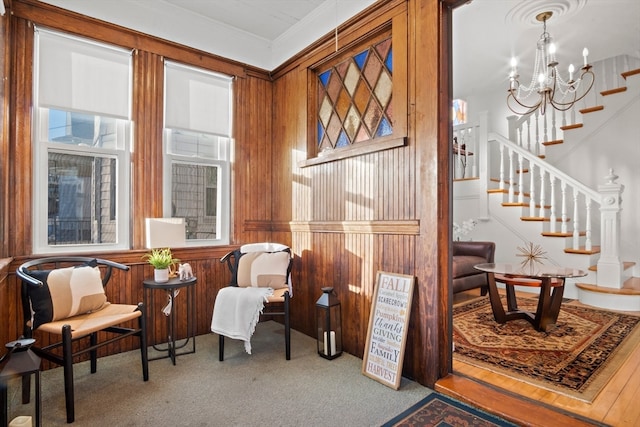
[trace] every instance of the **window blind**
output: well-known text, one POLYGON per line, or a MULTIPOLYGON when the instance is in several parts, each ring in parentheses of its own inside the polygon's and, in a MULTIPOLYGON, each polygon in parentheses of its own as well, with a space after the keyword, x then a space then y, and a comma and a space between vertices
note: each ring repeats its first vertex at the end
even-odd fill
POLYGON ((231 91, 232 77, 195 68, 172 62, 166 60, 165 65, 165 128, 188 130, 226 137, 231 137, 232 122, 231 117, 231 91))
POLYGON ((99 115, 128 119, 130 115, 131 59, 131 51, 118 48, 93 41, 38 28, 35 33, 36 41, 36 58, 39 72, 37 93, 39 106, 70 111, 88 112, 99 115))

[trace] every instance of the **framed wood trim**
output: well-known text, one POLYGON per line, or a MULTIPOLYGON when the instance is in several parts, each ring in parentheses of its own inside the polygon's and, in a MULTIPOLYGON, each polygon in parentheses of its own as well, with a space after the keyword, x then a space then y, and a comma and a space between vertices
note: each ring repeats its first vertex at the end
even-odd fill
POLYGON ((258 220, 245 220, 244 223, 244 227, 243 231, 252 232, 291 232, 291 229, 289 221, 280 221, 258 220))
POLYGON ((244 223, 244 231, 259 232, 302 232, 325 233, 366 234, 416 235, 419 235, 419 220, 379 221, 290 221, 246 220, 244 223))
POLYGON ((315 165, 326 163, 351 157, 354 157, 404 146, 407 144, 407 137, 402 137, 398 138, 393 136, 386 138, 380 138, 380 140, 373 142, 367 142, 324 153, 320 153, 317 157, 309 158, 298 163, 298 167, 302 168, 315 165))
POLYGON ((292 221, 290 224, 291 232, 335 233, 354 234, 380 234, 403 235, 419 235, 420 220, 399 220, 397 221, 292 221))

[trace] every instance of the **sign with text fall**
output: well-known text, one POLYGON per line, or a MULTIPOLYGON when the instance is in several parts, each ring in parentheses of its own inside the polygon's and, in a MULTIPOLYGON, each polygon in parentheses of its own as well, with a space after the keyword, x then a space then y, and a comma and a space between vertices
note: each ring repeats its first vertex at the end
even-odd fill
POLYGON ((377 279, 372 303, 362 369, 363 374, 397 390, 400 386, 403 360, 415 278, 412 276, 388 273, 379 271, 377 275, 377 279))

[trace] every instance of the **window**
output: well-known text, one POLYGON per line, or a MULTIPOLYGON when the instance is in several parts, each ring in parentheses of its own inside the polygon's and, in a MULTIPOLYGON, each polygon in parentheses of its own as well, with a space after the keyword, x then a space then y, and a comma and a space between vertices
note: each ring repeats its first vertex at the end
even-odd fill
POLYGON ((188 245, 229 244, 231 137, 231 113, 232 79, 227 76, 167 61, 165 65, 165 109, 164 216, 185 218, 188 245))
POLYGON ((34 253, 70 251, 76 252, 113 249, 129 248, 129 150, 131 135, 130 114, 131 52, 115 47, 41 28, 35 28, 34 82, 36 130, 34 134, 34 253), (42 202, 46 193, 47 203, 42 202))
POLYGON ((392 94, 392 55, 391 36, 363 49, 325 70, 318 73, 317 122, 317 145, 320 153, 391 135, 393 119, 391 98, 392 94))
POLYGON ((407 60, 406 43, 407 25, 405 17, 399 15, 348 45, 341 51, 322 57, 311 58, 306 65, 308 89, 307 116, 307 159, 298 163, 299 168, 405 146, 407 142, 407 60))

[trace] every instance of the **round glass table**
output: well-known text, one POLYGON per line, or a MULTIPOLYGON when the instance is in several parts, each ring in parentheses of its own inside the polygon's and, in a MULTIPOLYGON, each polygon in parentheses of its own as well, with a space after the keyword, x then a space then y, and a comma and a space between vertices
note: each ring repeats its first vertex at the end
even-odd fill
POLYGON ((555 324, 560 310, 564 289, 565 279, 587 276, 587 272, 578 269, 544 265, 533 262, 522 264, 500 263, 490 263, 480 264, 473 266, 478 270, 486 272, 488 276, 489 294, 492 310, 496 322, 501 323, 516 319, 524 319, 528 321, 539 331, 547 331, 550 326, 555 324), (535 313, 519 309, 517 303, 514 286, 533 286, 540 287, 540 291, 537 308, 535 313), (504 283, 507 300, 507 311, 505 309, 498 292, 496 282, 504 283))

